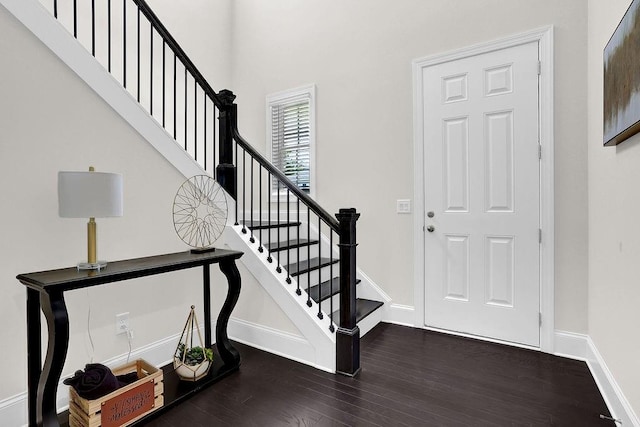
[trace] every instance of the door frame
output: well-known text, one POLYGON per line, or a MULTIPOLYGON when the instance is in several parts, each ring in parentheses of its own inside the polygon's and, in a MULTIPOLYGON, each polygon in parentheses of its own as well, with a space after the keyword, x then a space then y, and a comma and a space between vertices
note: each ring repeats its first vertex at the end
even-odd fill
MULTIPOLYGON (((424 318, 425 310, 425 230, 424 169, 422 75, 422 70, 431 66, 532 42, 538 42, 540 63, 539 95, 539 131, 541 150, 540 175, 540 222, 542 242, 540 246, 540 311, 541 315, 540 338, 540 351, 554 353, 554 291, 555 287, 554 276, 554 134, 553 111, 553 26, 548 26, 492 41, 413 60, 414 142, 414 280, 414 322, 416 327, 425 328, 424 318)), ((517 344, 504 342, 510 345, 517 344)))

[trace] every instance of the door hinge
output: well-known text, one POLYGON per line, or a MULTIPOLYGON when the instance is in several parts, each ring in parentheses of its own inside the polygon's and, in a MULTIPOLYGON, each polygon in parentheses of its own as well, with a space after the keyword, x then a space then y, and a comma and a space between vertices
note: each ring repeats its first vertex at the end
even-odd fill
POLYGON ((537 71, 538 75, 541 75, 542 70, 541 61, 538 61, 537 66, 537 71))
POLYGON ((542 242, 542 231, 539 227, 539 244, 543 243, 542 242))
POLYGON ((542 158, 542 147, 540 143, 538 145, 538 157, 540 161, 542 158))
POLYGON ((539 314, 539 326, 542 326, 542 315, 540 311, 539 314))

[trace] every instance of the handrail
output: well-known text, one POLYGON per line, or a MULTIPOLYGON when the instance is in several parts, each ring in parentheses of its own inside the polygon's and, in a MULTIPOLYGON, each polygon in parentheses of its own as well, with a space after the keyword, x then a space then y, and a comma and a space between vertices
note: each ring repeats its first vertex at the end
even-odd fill
POLYGON ((268 171, 279 180, 317 215, 335 231, 339 232, 339 222, 330 214, 324 209, 312 198, 291 181, 283 172, 278 169, 270 162, 250 145, 239 133, 237 128, 233 128, 233 134, 234 138, 241 147, 254 158, 268 171))
POLYGON ((141 11, 147 18, 151 24, 161 36, 165 43, 171 48, 174 53, 182 62, 185 67, 191 74, 204 91, 211 99, 217 108, 222 108, 222 104, 217 94, 184 51, 148 5, 145 0, 131 0, 138 6, 141 11))
MULTIPOLYGON (((127 37, 126 21, 128 1, 137 7, 137 32, 134 38, 137 58, 137 99, 141 106, 141 15, 149 22, 150 42, 143 59, 149 63, 149 73, 144 90, 149 96, 147 111, 168 133, 170 128, 177 143, 177 110, 184 107, 184 122, 179 124, 184 133, 184 148, 198 163, 198 146, 204 147, 203 167, 208 173, 207 160, 211 157, 214 178, 235 200, 235 226, 240 225, 238 213, 242 212, 242 234, 250 233, 249 242, 258 245, 258 252, 267 252, 266 262, 274 265, 278 275, 286 270, 285 283, 291 285, 295 281, 295 295, 306 297, 306 305, 316 311, 320 320, 328 313, 330 332, 336 334, 336 371, 351 376, 359 371, 359 331, 356 321, 356 223, 360 215, 352 208, 339 210, 338 214, 331 215, 240 135, 237 124, 237 107, 234 94, 228 90, 215 91, 171 34, 144 0, 123 0, 122 23, 122 46, 115 48, 115 52, 122 55, 122 87, 133 94, 132 89, 127 87, 127 46, 134 44, 127 37), (162 40, 162 114, 161 119, 153 115, 154 91, 159 85, 154 83, 154 36, 156 32, 162 40), (173 71, 166 91, 165 52, 167 47, 172 55, 173 71), (165 125, 165 96, 173 103, 173 127, 165 125), (326 298, 334 294, 337 279, 340 296, 339 319, 334 319, 334 297, 326 298), (176 67, 178 60, 184 73, 184 90, 179 92, 176 67), (242 166, 242 198, 238 193, 238 170, 242 166), (338 253, 334 254, 334 233, 339 237, 338 253), (332 265, 339 262, 339 276, 335 278, 332 265), (276 182, 278 191, 277 200, 270 200, 276 182), (291 232, 291 227, 300 227, 306 218, 306 228, 291 232), (187 90, 188 74, 193 84, 193 91, 187 90), (281 214, 281 202, 286 203, 286 213, 281 214), (286 227, 286 235, 281 237, 281 229, 286 227), (210 114, 207 110, 208 104, 214 106, 210 114), (297 211, 294 219, 291 215, 292 209, 297 211), (312 245, 317 245, 312 258, 312 245), (312 222, 317 227, 312 234, 312 222), (292 259, 291 249, 297 251, 292 259), (206 155, 208 146, 212 156, 206 155), (304 247, 306 254, 300 252, 304 247), (301 291, 306 288, 306 295, 301 291)), ((111 73, 112 38, 111 33, 111 0, 107 4, 109 17, 105 31, 108 54, 106 70, 111 73)), ((96 56, 96 42, 95 7, 92 0, 91 19, 91 55, 96 56)), ((73 1, 73 35, 78 41, 77 3, 73 1)), ((57 0, 53 0, 53 15, 58 18, 57 0)))

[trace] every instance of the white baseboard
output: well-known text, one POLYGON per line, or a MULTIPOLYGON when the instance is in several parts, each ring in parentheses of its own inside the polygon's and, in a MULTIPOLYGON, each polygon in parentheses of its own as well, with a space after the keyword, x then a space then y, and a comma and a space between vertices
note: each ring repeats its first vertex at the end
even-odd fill
POLYGON ((284 332, 240 319, 232 318, 229 323, 228 332, 231 339, 268 352, 329 372, 333 372, 328 367, 320 365, 316 363, 316 351, 312 344, 303 337, 284 332))
POLYGON ((592 340, 588 335, 574 333, 562 331, 556 331, 554 341, 555 349, 554 354, 564 357, 585 361, 614 419, 621 421, 621 426, 629 426, 640 427, 640 421, 607 366, 592 340))
POLYGON ((26 392, 25 392, 0 401, 0 419, 3 420, 3 424, 10 426, 27 426, 27 413, 28 409, 26 392))
POLYGON ((405 326, 418 327, 414 322, 415 318, 415 308, 412 306, 403 305, 399 304, 385 304, 389 306, 386 312, 386 317, 381 321, 394 324, 405 326))
POLYGON ((554 336, 554 355, 587 362, 587 341, 588 337, 587 335, 570 332, 556 330, 554 336))

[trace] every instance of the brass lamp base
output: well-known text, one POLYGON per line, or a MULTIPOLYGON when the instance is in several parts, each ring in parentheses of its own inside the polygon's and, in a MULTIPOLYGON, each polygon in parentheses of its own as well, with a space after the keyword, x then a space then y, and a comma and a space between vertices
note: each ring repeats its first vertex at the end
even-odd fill
POLYGON ((107 261, 98 261, 93 263, 87 262, 81 262, 77 264, 77 269, 80 270, 97 270, 99 271, 107 266, 107 261))
POLYGON ((78 263, 77 268, 79 270, 97 270, 99 271, 107 266, 107 262, 100 260, 96 260, 96 233, 97 225, 94 218, 92 216, 87 224, 87 257, 88 261, 78 263))

